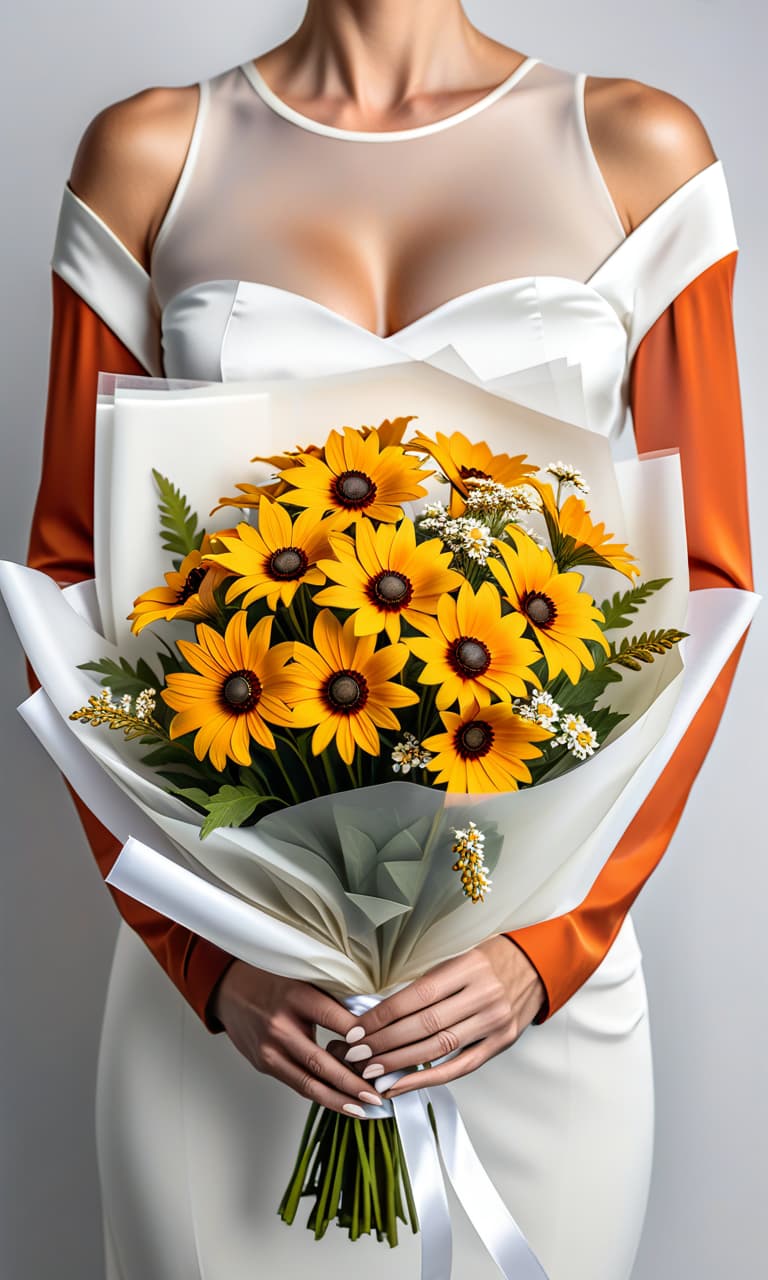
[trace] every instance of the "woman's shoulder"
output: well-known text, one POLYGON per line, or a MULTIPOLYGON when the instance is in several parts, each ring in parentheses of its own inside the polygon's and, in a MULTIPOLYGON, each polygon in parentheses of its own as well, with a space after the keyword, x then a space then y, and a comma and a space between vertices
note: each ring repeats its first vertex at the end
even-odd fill
POLYGON ((694 109, 682 99, 665 90, 635 79, 587 76, 584 89, 585 118, 593 150, 628 231, 632 230, 678 188, 717 158, 704 124, 694 109))
POLYGON ((106 106, 95 115, 83 132, 76 151, 69 178, 69 186, 109 227, 130 251, 147 269, 154 236, 161 223, 182 169, 197 113, 199 90, 196 83, 177 87, 150 87, 106 106))

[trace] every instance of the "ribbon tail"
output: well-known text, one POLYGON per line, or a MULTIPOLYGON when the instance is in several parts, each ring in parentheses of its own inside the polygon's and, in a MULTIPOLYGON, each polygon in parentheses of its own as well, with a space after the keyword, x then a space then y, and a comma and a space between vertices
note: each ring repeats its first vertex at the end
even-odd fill
POLYGON ((488 1252, 493 1258, 506 1280, 547 1280, 547 1274, 533 1252, 526 1238, 491 1181, 472 1144, 453 1097, 446 1086, 438 1086, 424 1091, 431 1103, 436 1122, 440 1150, 447 1174, 464 1209, 488 1252))
POLYGON ((392 1105, 402 1144, 418 1216, 421 1239, 421 1280, 450 1280, 452 1263, 452 1235, 450 1213, 438 1151, 422 1091, 414 1091, 393 1099, 392 1105))

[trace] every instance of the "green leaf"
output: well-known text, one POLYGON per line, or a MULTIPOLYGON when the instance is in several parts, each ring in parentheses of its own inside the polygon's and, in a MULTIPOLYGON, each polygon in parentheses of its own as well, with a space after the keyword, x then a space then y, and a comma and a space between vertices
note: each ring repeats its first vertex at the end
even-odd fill
POLYGON ((133 696, 148 688, 159 690, 164 683, 143 659, 139 659, 134 668, 123 656, 118 663, 106 657, 97 661, 79 664, 79 669, 92 671, 101 675, 101 686, 110 688, 115 696, 119 697, 127 693, 133 696))
POLYGON ((604 631, 631 625, 632 615, 636 614, 640 605, 644 603, 649 597, 668 583, 671 578, 663 578, 640 583, 622 593, 616 592, 610 600, 605 599, 599 607, 605 616, 605 621, 601 626, 604 631))
POLYGON ((686 637, 687 633, 672 628, 645 632, 629 641, 625 636, 617 650, 615 643, 611 643, 611 653, 606 660, 606 664, 616 664, 631 670, 639 671, 643 663, 653 663, 655 655, 663 654, 686 637))
POLYGON ((165 477, 154 468, 152 474, 160 496, 158 507, 163 540, 163 549, 184 557, 192 551, 200 549, 205 530, 198 528, 198 517, 192 510, 185 496, 165 477))
POLYGON ((200 788, 193 787, 183 788, 175 788, 173 793, 191 802, 204 811, 207 815, 200 832, 200 839, 204 840, 214 830, 219 827, 240 827, 255 811, 260 805, 280 798, 269 795, 261 795, 246 787, 241 786, 225 785, 214 794, 210 795, 200 788))

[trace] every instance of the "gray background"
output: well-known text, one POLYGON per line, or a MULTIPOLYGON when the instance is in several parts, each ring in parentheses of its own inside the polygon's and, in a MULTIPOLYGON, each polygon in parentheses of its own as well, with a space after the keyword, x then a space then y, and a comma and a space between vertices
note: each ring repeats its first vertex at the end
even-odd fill
MULTIPOLYGON (((762 800, 765 701, 758 661, 768 627, 768 605, 756 622, 719 732, 672 845, 634 907, 650 994, 657 1088, 656 1162, 647 1222, 633 1280, 718 1280, 737 1273, 756 1274, 765 1245, 767 1028, 763 976, 768 964, 763 902, 768 892, 762 800)), ((0 1032, 1 1272, 11 1280, 95 1280, 103 1274, 92 1114, 97 1041, 116 919, 59 777, 13 713, 25 690, 21 659, 4 612, 0 616, 0 733, 3 845, 0 863, 0 1032)), ((81 131, 99 108, 148 85, 188 83, 261 53, 293 31, 305 7, 296 0, 264 6, 233 0, 195 7, 186 0, 132 0, 131 5, 80 0, 28 0, 7 8, 2 46, 3 298, 0 555, 22 560, 37 481, 45 401, 50 315, 49 261, 61 193, 81 131)), ((465 11, 489 35, 557 65, 593 74, 633 77, 673 92, 697 110, 726 169, 740 247, 734 294, 757 560, 766 553, 766 428, 759 387, 764 368, 766 251, 765 81, 768 32, 760 0, 645 0, 638 4, 561 0, 527 5, 469 1, 465 11)))

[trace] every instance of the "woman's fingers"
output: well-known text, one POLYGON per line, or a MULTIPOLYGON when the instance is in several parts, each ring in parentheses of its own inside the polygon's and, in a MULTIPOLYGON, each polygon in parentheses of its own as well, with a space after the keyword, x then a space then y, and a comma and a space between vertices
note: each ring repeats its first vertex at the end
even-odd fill
MULTIPOLYGON (((395 1071, 416 1067, 428 1062, 433 1062, 486 1039, 488 1030, 488 1018, 484 1013, 480 1013, 441 1031, 434 1036, 384 1054, 376 1054, 363 1066, 362 1077, 373 1084, 377 1078, 395 1071)), ((419 1073, 419 1079, 423 1078, 423 1073, 419 1073)))
POLYGON ((421 1089, 448 1083, 470 1073, 475 1070, 506 1046, 503 1041, 494 1037, 485 1039, 480 1042, 465 1049, 449 1060, 436 1066, 408 1073, 382 1095, 386 1100, 416 1089, 421 1089))
POLYGON ((366 1092, 372 1100, 376 1098, 375 1092, 348 1066, 308 1037, 298 1034, 286 1040, 285 1047, 292 1060, 310 1076, 316 1077, 339 1092, 349 1095, 347 1100, 357 1101, 361 1092, 366 1092))
POLYGON ((359 1024, 363 1027, 366 1039, 393 1023, 446 999, 460 991, 466 986, 477 966, 477 961, 473 958, 476 953, 470 952, 455 959, 442 963, 431 970, 423 977, 383 1000, 359 1019, 359 1024))
MULTIPOLYGON (((476 1013, 482 1006, 474 989, 466 988, 457 994, 389 1024, 381 1030, 370 1034, 352 1045, 348 1054, 348 1061, 362 1061, 364 1057, 379 1059, 380 1054, 388 1054, 426 1040, 433 1041, 476 1013), (363 1053, 367 1048, 371 1053, 363 1053)), ((441 1056, 453 1050, 447 1047, 439 1054, 431 1056, 441 1056)))
POLYGON ((367 1099, 361 1100, 356 1094, 351 1096, 335 1089, 316 1076, 301 1067, 291 1059, 282 1056, 268 1072, 282 1082, 292 1088, 303 1097, 322 1106, 347 1115, 357 1116, 361 1118, 365 1115, 362 1102, 367 1100, 372 1106, 373 1092, 367 1099))
POLYGON ((271 1040, 261 1046, 260 1057, 261 1069, 288 1083, 306 1098, 337 1110, 354 1105, 359 1109, 362 1101, 372 1105, 382 1105, 375 1091, 352 1070, 296 1027, 278 1041, 271 1040), (330 1094, 333 1098, 332 1103, 325 1100, 330 1094))
POLYGON ((344 1037, 360 1022, 342 1004, 309 983, 298 982, 288 987, 288 1006, 305 1021, 322 1027, 344 1037))

